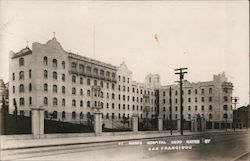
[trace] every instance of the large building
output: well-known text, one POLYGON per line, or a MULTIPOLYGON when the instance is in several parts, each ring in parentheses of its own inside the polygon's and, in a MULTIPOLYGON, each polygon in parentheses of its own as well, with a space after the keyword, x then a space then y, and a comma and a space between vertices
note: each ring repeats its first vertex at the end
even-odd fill
MULTIPOLYGON (((116 66, 102 62, 83 56, 78 55, 64 50, 58 41, 54 37, 45 44, 34 42, 31 49, 27 47, 16 53, 10 51, 10 76, 9 80, 10 96, 10 114, 14 111, 15 101, 16 103, 19 115, 30 115, 30 108, 36 106, 41 106, 45 108, 45 117, 53 117, 53 119, 66 121, 77 122, 84 120, 93 114, 95 108, 100 108, 103 113, 103 117, 107 119, 112 118, 129 118, 134 114, 138 114, 140 118, 155 118, 160 115, 167 119, 169 115, 169 87, 172 86, 172 95, 173 119, 178 119, 179 109, 179 100, 178 85, 161 86, 160 81, 160 76, 157 74, 148 74, 145 78, 145 83, 135 82, 132 77, 132 73, 123 61, 120 66, 116 66)), ((214 81, 206 82, 190 83, 188 82, 184 83, 184 119, 189 120, 197 114, 200 114, 208 120, 212 121, 223 122, 228 114, 229 116, 228 120, 230 123, 232 113, 231 106, 232 84, 228 82, 224 74, 214 76, 214 81)))

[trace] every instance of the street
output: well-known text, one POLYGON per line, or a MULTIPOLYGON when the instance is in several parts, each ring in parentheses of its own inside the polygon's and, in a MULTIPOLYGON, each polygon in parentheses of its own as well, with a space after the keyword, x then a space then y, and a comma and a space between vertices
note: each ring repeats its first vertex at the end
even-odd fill
POLYGON ((189 161, 193 160, 202 161, 228 161, 239 160, 239 158, 243 160, 247 160, 247 155, 242 157, 241 155, 249 151, 249 137, 247 132, 230 132, 226 133, 210 133, 200 134, 189 136, 177 136, 146 140, 130 141, 118 142, 117 144, 109 145, 102 145, 83 149, 79 149, 75 152, 66 153, 46 156, 36 157, 21 160, 28 160, 63 160, 67 161, 72 160, 77 160, 110 161, 108 160, 124 161, 128 160, 133 161, 146 160, 155 161, 153 160, 162 161, 189 161))

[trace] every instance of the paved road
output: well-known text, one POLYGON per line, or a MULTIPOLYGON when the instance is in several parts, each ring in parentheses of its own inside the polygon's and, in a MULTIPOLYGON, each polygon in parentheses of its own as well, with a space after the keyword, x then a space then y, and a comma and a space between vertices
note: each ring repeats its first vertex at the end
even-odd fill
POLYGON ((51 161, 54 160, 58 160, 71 161, 75 160, 80 161, 80 160, 93 161, 138 161, 142 160, 153 161, 217 161, 224 161, 241 160, 248 161, 250 160, 247 155, 242 155, 250 150, 249 147, 249 137, 248 133, 244 132, 237 132, 233 133, 232 133, 206 134, 202 134, 190 136, 182 136, 168 137, 160 139, 124 142, 117 143, 116 145, 102 145, 95 147, 91 147, 87 149, 79 149, 75 152, 39 157, 35 157, 22 160, 33 160, 31 161, 40 160, 38 161, 47 160, 51 161), (176 149, 176 145, 179 148, 184 148, 184 150, 176 149), (186 143, 189 141, 189 144, 186 143))

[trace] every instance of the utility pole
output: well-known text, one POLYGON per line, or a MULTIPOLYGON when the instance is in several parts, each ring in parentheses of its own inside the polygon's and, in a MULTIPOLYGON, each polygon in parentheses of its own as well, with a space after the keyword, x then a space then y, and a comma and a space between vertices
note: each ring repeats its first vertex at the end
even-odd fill
POLYGON ((170 110, 170 133, 172 136, 172 90, 170 85, 169 95, 170 97, 169 96, 170 100, 169 98, 170 110))
POLYGON ((175 81, 180 83, 180 127, 181 135, 183 135, 183 97, 182 99, 183 92, 182 87, 184 76, 184 74, 187 74, 187 71, 184 70, 186 70, 189 68, 179 68, 174 70, 179 72, 175 73, 175 74, 180 76, 180 81, 175 81))
POLYGON ((232 99, 233 103, 231 104, 234 104, 233 115, 233 128, 235 132, 236 121, 235 118, 236 106, 238 103, 239 98, 237 97, 233 97, 232 99))

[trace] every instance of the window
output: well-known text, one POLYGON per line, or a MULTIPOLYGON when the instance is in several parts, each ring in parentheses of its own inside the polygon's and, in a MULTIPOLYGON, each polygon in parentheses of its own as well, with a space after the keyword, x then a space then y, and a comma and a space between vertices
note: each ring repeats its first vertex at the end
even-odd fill
POLYGON ((163 111, 166 111, 166 109, 167 108, 163 107, 163 111))
POLYGON ((15 86, 13 86, 13 93, 15 93, 15 86))
POLYGON ((125 91, 125 86, 123 86, 123 91, 125 91))
POLYGON ((72 90, 72 94, 74 94, 75 96, 76 92, 76 88, 73 87, 72 90))
MULTIPOLYGON (((115 85, 116 84, 112 83, 112 89, 115 90, 115 85)), ((129 87, 127 88, 129 89, 129 87)), ((129 91, 130 90, 128 90, 128 91, 129 91)))
POLYGON ((62 113, 62 119, 64 120, 66 117, 64 110, 62 113))
POLYGON ((195 89, 195 94, 197 94, 197 89, 195 89))
POLYGON ((53 106, 57 106, 57 98, 53 98, 53 106))
POLYGON ((204 97, 201 97, 201 102, 204 102, 204 97))
POLYGON ((91 83, 90 79, 87 79, 87 85, 91 85, 91 83))
POLYGON ((48 84, 45 83, 44 86, 44 91, 47 92, 48 90, 48 84))
POLYGON ((66 92, 65 87, 65 86, 62 86, 62 93, 65 94, 65 90, 66 92))
POLYGON ((204 110, 204 106, 202 104, 201 109, 203 112, 204 110))
POLYGON ((197 102, 197 97, 195 97, 195 102, 197 102))
POLYGON ((29 105, 32 105, 32 97, 29 97, 29 105))
POLYGON ((113 92, 112 95, 112 99, 115 99, 115 96, 113 92))
POLYGON ((80 119, 83 119, 83 114, 84 113, 80 112, 80 119))
POLYGON ((112 109, 116 108, 115 107, 115 104, 113 102, 112 104, 112 109))
POLYGON ((80 103, 80 107, 83 107, 83 101, 81 99, 80 103))
POLYGON ((226 93, 228 93, 228 88, 223 88, 223 92, 226 93))
POLYGON ((130 82, 128 77, 127 79, 127 83, 129 83, 130 82))
POLYGON ((228 97, 226 96, 224 96, 224 102, 227 102, 228 101, 228 97))
POLYGON ((95 69, 93 70, 95 75, 98 75, 98 69, 97 68, 93 68, 95 69))
POLYGON ((188 114, 188 119, 191 119, 191 114, 188 114))
POLYGON ((19 78, 20 80, 24 80, 24 71, 20 71, 19 74, 19 78))
POLYGON ((54 119, 57 119, 57 111, 53 111, 53 115, 52 113, 54 119))
POLYGON ((226 106, 225 104, 223 107, 223 110, 227 110, 228 108, 227 104, 226 106))
POLYGON ((90 107, 90 101, 87 101, 87 107, 90 107))
POLYGON ((189 96, 191 94, 191 90, 189 88, 188 92, 189 96))
POLYGON ((72 83, 76 83, 76 76, 74 74, 72 77, 72 83))
POLYGON ((80 89, 80 95, 83 95, 83 89, 80 89))
POLYGON ((32 85, 33 84, 29 83, 29 90, 31 93, 32 89, 32 85))
POLYGON ((57 67, 57 60, 55 59, 52 60, 52 65, 53 67, 57 67))
POLYGON ((197 106, 195 106, 195 111, 197 111, 197 106))
POLYGON ((209 88, 209 94, 212 94, 212 88, 209 88))
POLYGON ((62 61, 62 68, 65 69, 65 61, 62 61))
POLYGON ((72 106, 75 107, 76 105, 76 100, 74 98, 72 101, 72 106))
POLYGON ((85 69, 84 65, 80 64, 79 67, 79 69, 80 73, 84 73, 84 69, 85 69))
POLYGON ((104 70, 100 70, 100 75, 103 76, 104 76, 104 70))
POLYGON ((57 72, 53 72, 53 79, 56 80, 57 80, 57 72))
POLYGON ((178 91, 175 91, 175 95, 178 95, 178 91))
POLYGON ((212 97, 209 97, 209 102, 212 102, 212 97))
POLYGON ((103 81, 100 81, 100 86, 103 87, 103 81))
POLYGON ((48 105, 48 98, 46 97, 44 97, 44 105, 48 105))
POLYGON ((203 88, 202 90, 201 88, 201 94, 204 94, 205 93, 203 88))
POLYGON ((191 98, 188 98, 188 102, 191 102, 191 98))
POLYGON ((48 78, 48 74, 47 70, 44 70, 44 78, 47 79, 48 78))
POLYGON ((165 96, 165 90, 163 93, 163 96, 165 96))
POLYGON ((106 119, 109 119, 109 113, 106 114, 106 119))
POLYGON ((15 81, 15 73, 13 73, 12 76, 13 81, 15 81))
POLYGON ((177 105, 175 108, 175 111, 178 111, 177 105))
POLYGON ((87 90, 87 96, 88 96, 92 95, 90 94, 90 90, 87 90))
POLYGON ((46 110, 44 113, 44 117, 47 118, 48 118, 48 112, 46 110))
POLYGON ((62 81, 65 81, 65 74, 62 74, 62 81))
POLYGON ((191 111, 191 106, 188 106, 188 110, 191 111))
POLYGON ((19 66, 24 66, 24 58, 20 58, 19 61, 19 66))
POLYGON ((56 93, 57 93, 57 85, 53 85, 53 92, 56 93))
POLYGON ((110 77, 110 72, 108 70, 106 73, 107 78, 108 77, 110 77))
POLYGON ((227 114, 225 114, 224 113, 223 118, 227 118, 227 114))
POLYGON ((62 101, 62 105, 64 108, 65 104, 65 99, 63 97, 62 101))
POLYGON ((20 103, 19 101, 20 106, 24 106, 25 105, 25 101, 23 97, 22 97, 19 99, 20 103))
POLYGON ((209 109, 211 112, 212 108, 212 105, 209 105, 209 109))
POLYGON ((106 106, 106 108, 109 108, 109 103, 107 103, 106 106))
POLYGON ((176 103, 178 103, 178 99, 176 97, 175 102, 176 103))
POLYGON ((94 85, 97 86, 97 80, 94 80, 94 85))
POLYGON ((19 92, 21 93, 25 92, 25 88, 23 84, 20 84, 19 87, 19 92))
POLYGON ((125 77, 123 77, 123 81, 125 84, 125 77))
POLYGON ((107 81, 106 87, 107 85, 107 90, 109 87, 109 83, 107 81))
POLYGON ((87 66, 87 73, 90 74, 91 72, 91 67, 89 66, 87 66))
POLYGON ((29 78, 33 77, 32 76, 32 70, 30 68, 29 73, 29 78))
POLYGON ((48 64, 48 59, 45 55, 43 59, 43 61, 44 65, 47 66, 48 64))
POLYGON ((209 119, 212 119, 212 114, 210 112, 209 117, 209 119))
POLYGON ((76 119, 76 112, 72 112, 72 119, 76 119))
POLYGON ((80 77, 80 84, 83 84, 83 79, 84 78, 80 77))

